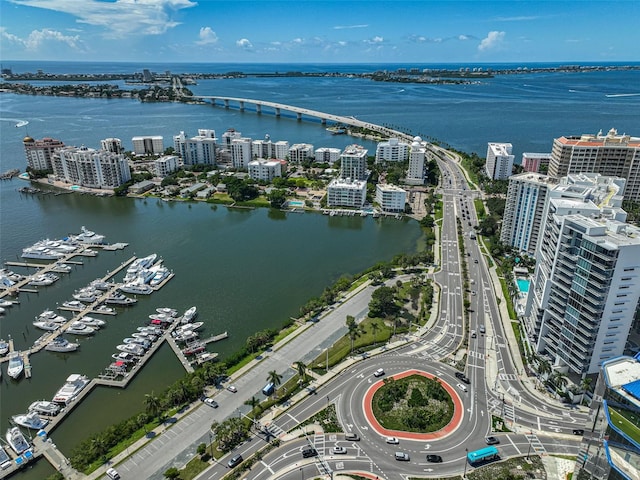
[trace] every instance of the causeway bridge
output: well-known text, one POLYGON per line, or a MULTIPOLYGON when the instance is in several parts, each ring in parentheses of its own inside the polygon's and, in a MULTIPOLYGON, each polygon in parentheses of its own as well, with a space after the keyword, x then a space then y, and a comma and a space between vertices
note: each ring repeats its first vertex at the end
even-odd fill
POLYGON ((228 109, 233 106, 241 111, 246 111, 248 106, 252 106, 250 110, 258 114, 262 114, 264 108, 273 113, 276 117, 280 117, 285 111, 299 120, 307 119, 318 119, 323 126, 329 122, 361 128, 376 132, 383 136, 397 138, 406 141, 410 143, 414 137, 405 133, 379 125, 360 120, 352 116, 341 116, 295 106, 274 102, 245 98, 218 96, 192 95, 188 96, 184 94, 183 87, 179 77, 173 77, 173 88, 177 95, 183 99, 187 99, 191 98, 195 100, 210 101, 213 106, 221 105, 228 109))

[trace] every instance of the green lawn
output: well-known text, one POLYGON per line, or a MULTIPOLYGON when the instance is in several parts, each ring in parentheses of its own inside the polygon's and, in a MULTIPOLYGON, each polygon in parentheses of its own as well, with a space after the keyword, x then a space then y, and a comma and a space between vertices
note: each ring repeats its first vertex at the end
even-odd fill
POLYGON ((637 443, 640 443, 640 429, 636 423, 635 423, 628 417, 632 415, 630 412, 625 412, 617 410, 609 406, 608 409, 609 416, 613 425, 614 425, 637 443))

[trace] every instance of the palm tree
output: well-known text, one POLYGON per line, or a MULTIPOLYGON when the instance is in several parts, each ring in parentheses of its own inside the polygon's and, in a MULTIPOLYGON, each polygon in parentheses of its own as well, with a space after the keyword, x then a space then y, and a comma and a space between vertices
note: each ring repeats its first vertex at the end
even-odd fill
POLYGON ((553 382, 556 388, 556 393, 557 391, 562 390, 566 387, 568 383, 568 379, 564 374, 560 372, 556 372, 553 376, 553 382))
POLYGON ((267 382, 271 383, 275 386, 273 395, 275 396, 277 391, 277 387, 281 384, 282 376, 283 375, 278 374, 276 370, 271 370, 273 371, 268 372, 267 382))
POLYGON ((147 413, 153 417, 157 416, 160 410, 161 406, 161 402, 160 398, 155 395, 152 390, 151 394, 145 394, 145 398, 144 402, 147 413))
POLYGON ((590 386, 592 382, 592 378, 588 377, 585 376, 581 381, 580 386, 580 390, 581 388, 582 392, 587 392, 590 388, 590 386))
POLYGON ((356 338, 360 335, 359 329, 354 317, 350 315, 346 317, 346 325, 348 329, 348 334, 351 341, 351 353, 353 353, 354 347, 354 342, 356 338))
POLYGON ((304 362, 300 361, 298 361, 294 363, 295 368, 296 367, 299 378, 301 383, 305 383, 307 376, 307 367, 304 362))
POLYGON ((379 331, 380 327, 380 325, 376 322, 372 322, 371 325, 372 332, 374 337, 374 347, 376 346, 377 342, 377 332, 379 331))
POLYGON ((551 367, 550 363, 545 359, 541 357, 537 356, 536 357, 538 363, 538 367, 537 370, 539 375, 542 377, 542 376, 550 374, 552 370, 551 367))
POLYGON ((252 410, 256 410, 254 409, 260 404, 260 400, 258 399, 254 396, 252 396, 252 397, 244 402, 244 404, 250 406, 252 410))

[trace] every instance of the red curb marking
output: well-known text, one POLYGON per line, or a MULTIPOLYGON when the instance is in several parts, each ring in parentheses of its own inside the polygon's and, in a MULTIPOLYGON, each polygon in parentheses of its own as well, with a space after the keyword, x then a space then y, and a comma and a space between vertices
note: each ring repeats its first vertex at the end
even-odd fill
MULTIPOLYGON (((458 394, 453 387, 441 379, 439 379, 442 386, 452 398, 454 405, 454 411, 451 421, 445 426, 436 432, 426 433, 419 433, 399 431, 387 429, 380 425, 373 413, 372 406, 372 400, 374 395, 384 384, 383 380, 374 383, 365 394, 363 401, 363 409, 368 422, 376 432, 382 436, 393 436, 408 440, 420 440, 420 441, 441 439, 454 432, 461 424, 464 414, 464 410, 462 402, 458 394)), ((395 380, 414 375, 420 375, 432 379, 436 378, 436 376, 426 372, 417 370, 409 370, 392 376, 395 380)))

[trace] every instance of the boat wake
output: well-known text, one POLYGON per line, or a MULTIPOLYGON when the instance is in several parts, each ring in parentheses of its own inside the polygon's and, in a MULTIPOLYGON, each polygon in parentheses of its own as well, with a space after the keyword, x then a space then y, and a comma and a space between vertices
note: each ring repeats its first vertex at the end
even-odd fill
POLYGON ((14 126, 17 128, 25 126, 29 124, 29 122, 25 120, 21 120, 14 126))
POLYGON ((623 97, 625 97, 640 96, 640 93, 624 93, 622 94, 608 94, 604 95, 608 98, 623 97))

